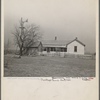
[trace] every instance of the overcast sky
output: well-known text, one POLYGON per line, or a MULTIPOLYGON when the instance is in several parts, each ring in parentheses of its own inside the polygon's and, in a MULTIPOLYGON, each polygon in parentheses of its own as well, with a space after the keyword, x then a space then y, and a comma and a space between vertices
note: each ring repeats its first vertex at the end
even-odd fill
POLYGON ((4 27, 5 33, 4 31, 5 36, 5 40, 9 40, 7 39, 13 40, 13 38, 11 34, 11 31, 14 30, 14 26, 17 25, 19 25, 19 20, 20 20, 22 16, 24 21, 25 20, 28 18, 28 23, 24 23, 27 24, 35 23, 35 24, 40 26, 43 33, 43 39, 47 39, 52 40, 56 35, 58 40, 72 40, 76 37, 85 44, 86 44, 86 51, 89 52, 95 52, 95 44, 96 38, 95 40, 96 34, 96 4, 97 0, 4 0, 4 27))

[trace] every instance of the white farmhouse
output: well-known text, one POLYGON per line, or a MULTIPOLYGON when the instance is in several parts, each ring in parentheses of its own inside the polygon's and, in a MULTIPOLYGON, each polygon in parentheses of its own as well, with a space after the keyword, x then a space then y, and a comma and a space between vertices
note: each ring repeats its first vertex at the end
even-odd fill
POLYGON ((69 54, 77 54, 84 55, 85 53, 85 44, 84 44, 76 38, 74 40, 70 41, 59 41, 58 42, 57 37, 55 37, 55 40, 52 40, 42 41, 43 49, 42 53, 45 54, 52 54, 57 53, 66 54, 64 53, 69 54))

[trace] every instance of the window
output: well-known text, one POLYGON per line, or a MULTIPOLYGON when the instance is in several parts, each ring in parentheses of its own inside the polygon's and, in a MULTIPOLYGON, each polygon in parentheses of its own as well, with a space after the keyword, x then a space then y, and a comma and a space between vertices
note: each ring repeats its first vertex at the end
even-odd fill
POLYGON ((66 49, 68 48, 61 48, 61 52, 66 52, 66 49))
POLYGON ((54 51, 54 49, 55 48, 51 47, 51 51, 54 51))
POLYGON ((77 52, 77 46, 74 46, 74 52, 77 52))
POLYGON ((47 51, 48 52, 50 52, 50 48, 48 46, 47 51))
POLYGON ((61 48, 61 52, 64 52, 64 48, 61 48))
POLYGON ((64 48, 64 52, 67 52, 67 48, 64 48))
POLYGON ((59 46, 58 48, 57 46, 56 51, 59 52, 60 50, 59 46))
POLYGON ((56 48, 54 46, 54 51, 56 51, 56 48))

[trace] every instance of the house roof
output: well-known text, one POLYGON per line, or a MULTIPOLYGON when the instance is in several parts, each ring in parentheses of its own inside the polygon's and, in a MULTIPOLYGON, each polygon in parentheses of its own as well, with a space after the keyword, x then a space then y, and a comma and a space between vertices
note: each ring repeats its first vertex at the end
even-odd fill
POLYGON ((75 41, 76 41, 82 45, 85 46, 85 44, 78 40, 77 37, 75 39, 66 44, 66 46, 75 41))
POLYGON ((75 39, 70 41, 66 41, 62 40, 64 41, 60 40, 43 40, 42 43, 44 47, 68 47, 66 46, 73 42, 76 41, 82 45, 85 46, 85 44, 84 44, 76 38, 75 39))
POLYGON ((39 41, 33 43, 30 47, 36 48, 37 47, 41 44, 44 46, 42 47, 68 47, 66 46, 75 41, 76 41, 82 45, 85 46, 85 44, 84 44, 76 38, 75 39, 71 41, 61 40, 42 40, 41 42, 39 41))
POLYGON ((58 40, 60 41, 56 40, 43 40, 42 43, 44 47, 66 47, 66 45, 68 42, 69 41, 64 41, 58 40))

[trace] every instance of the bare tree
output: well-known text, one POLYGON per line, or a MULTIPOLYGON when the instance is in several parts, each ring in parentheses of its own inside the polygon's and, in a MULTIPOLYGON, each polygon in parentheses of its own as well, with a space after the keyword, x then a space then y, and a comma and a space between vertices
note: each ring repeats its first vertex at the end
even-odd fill
POLYGON ((40 29, 39 31, 39 26, 33 25, 34 24, 30 25, 27 25, 25 28, 23 25, 24 21, 23 23, 21 19, 20 25, 21 23, 21 27, 16 27, 15 26, 15 30, 12 34, 14 35, 14 39, 15 43, 19 48, 19 52, 20 58, 22 56, 24 51, 25 51, 26 48, 24 47, 29 47, 35 43, 35 42, 39 41, 40 37, 41 39, 40 29), (21 28, 21 31, 20 29, 21 28))

